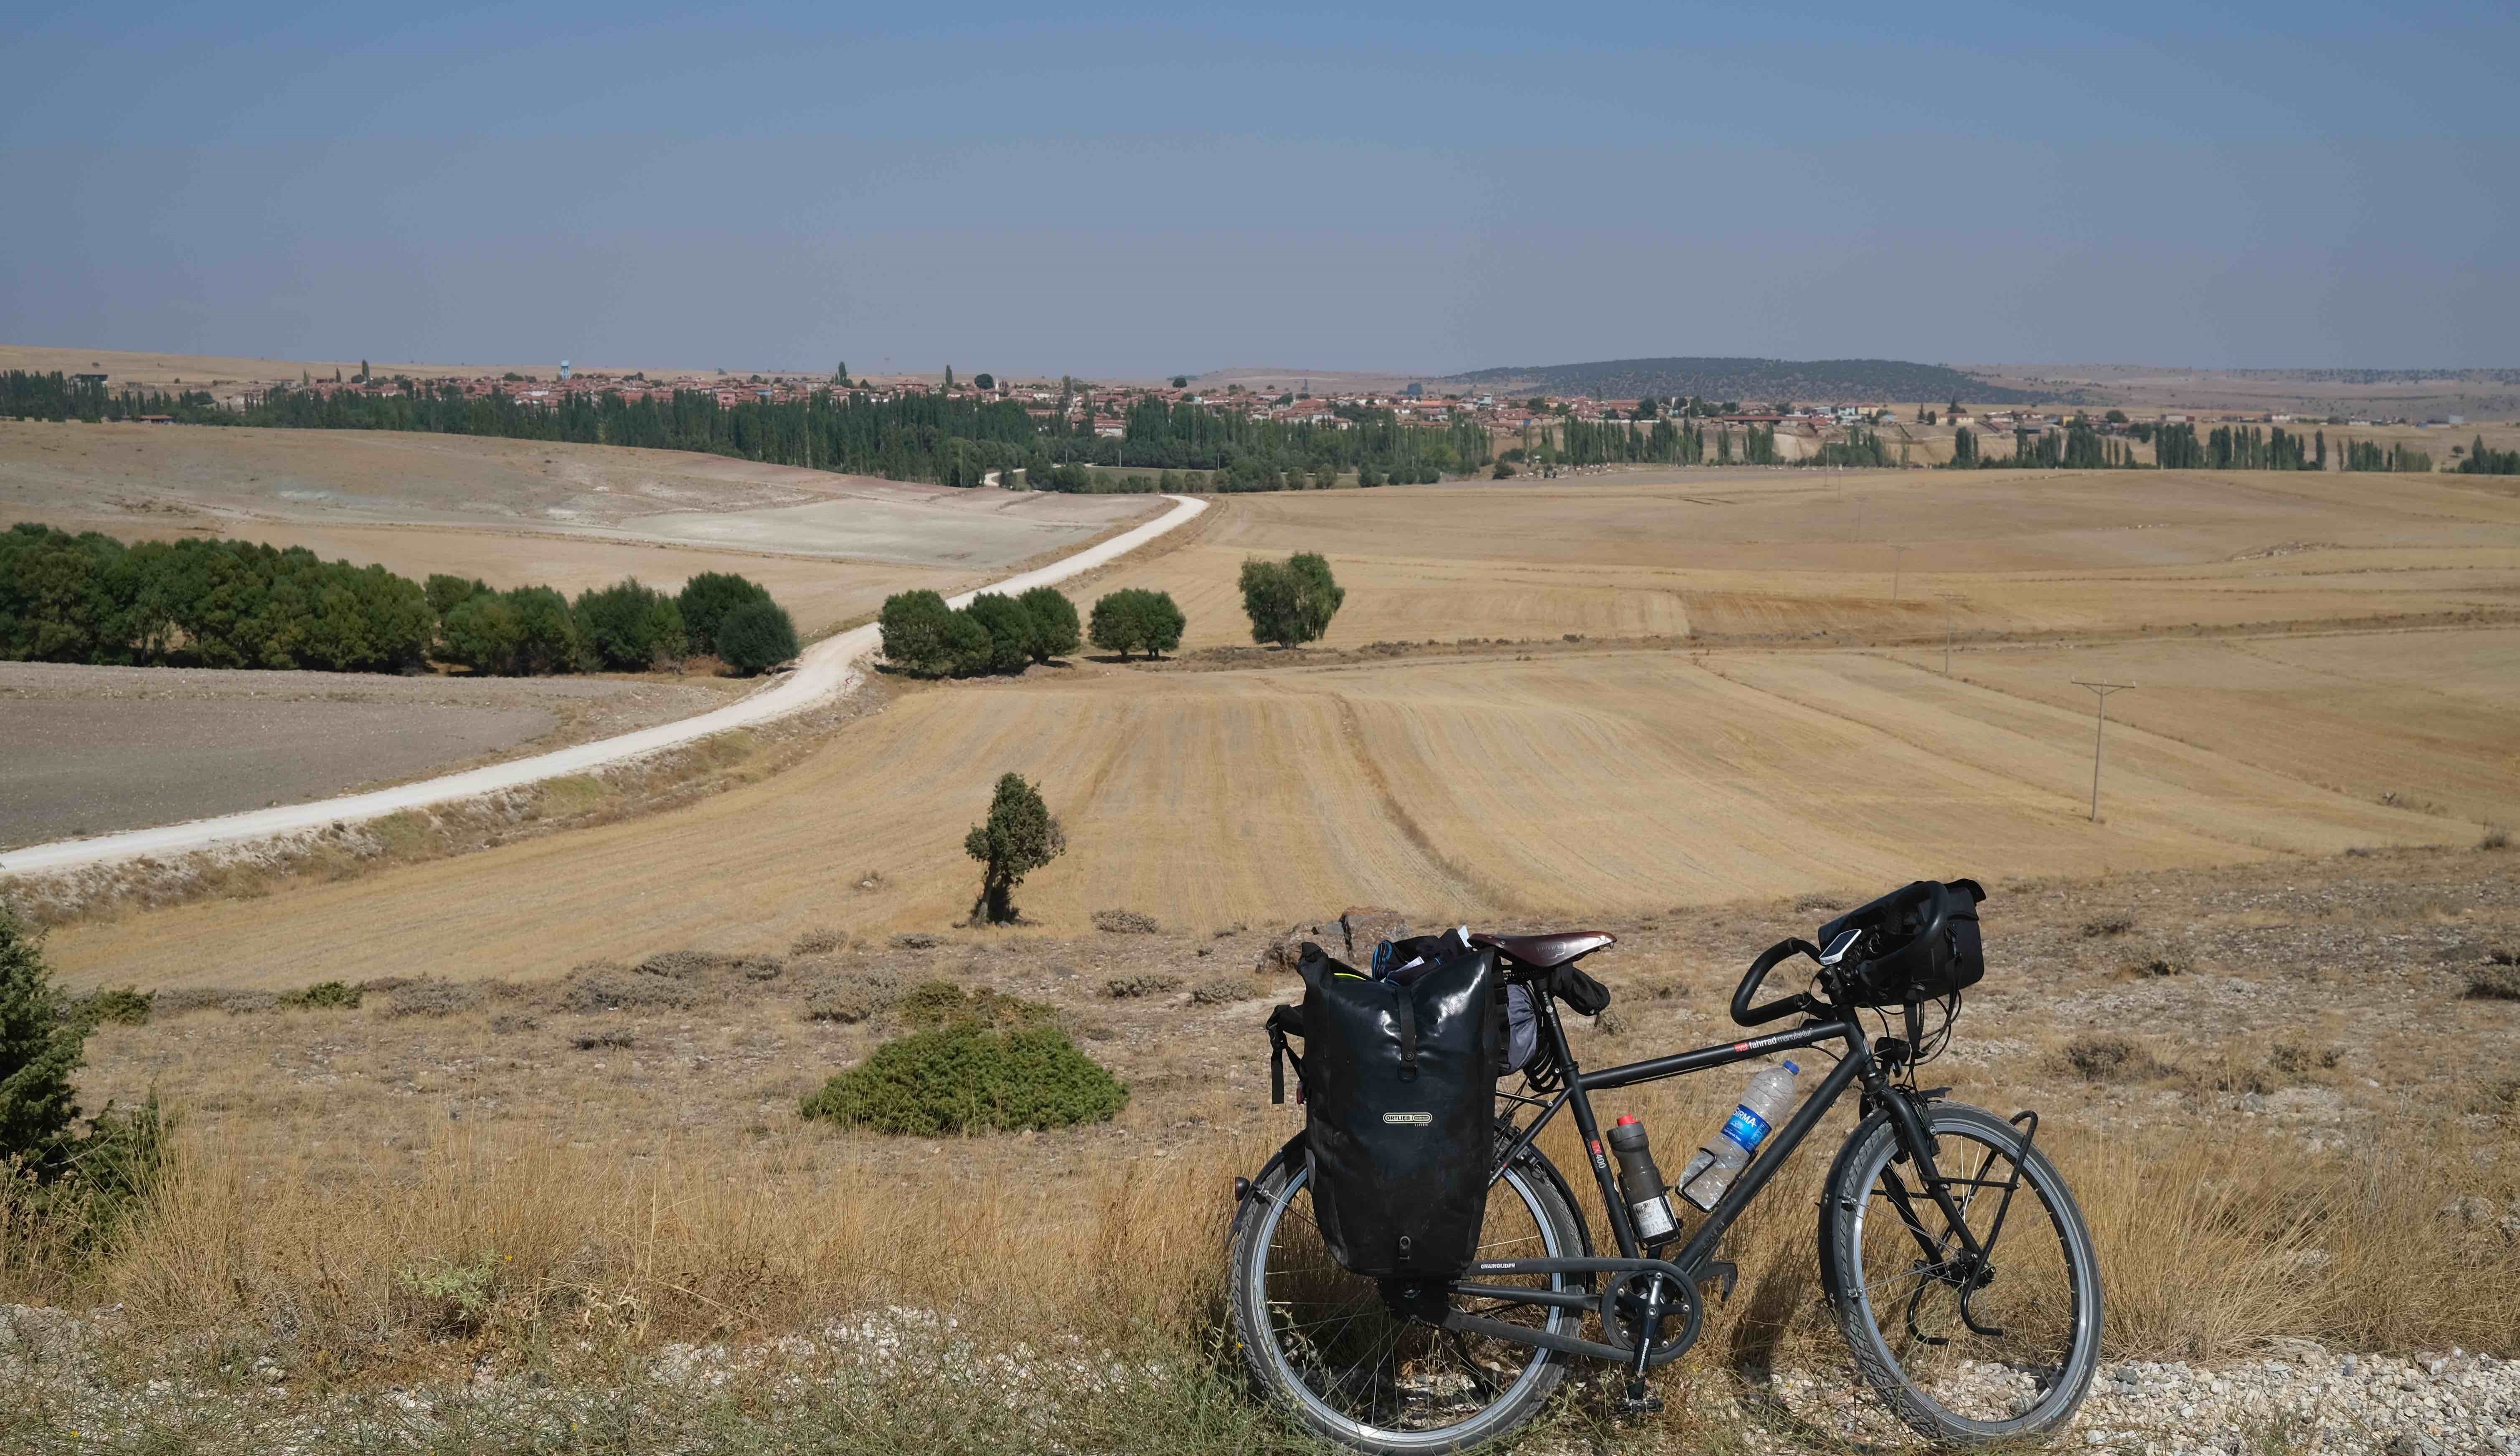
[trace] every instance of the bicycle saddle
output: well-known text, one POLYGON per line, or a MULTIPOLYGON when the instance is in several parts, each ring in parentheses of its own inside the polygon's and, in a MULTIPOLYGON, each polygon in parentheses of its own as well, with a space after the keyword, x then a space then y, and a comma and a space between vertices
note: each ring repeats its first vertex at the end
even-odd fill
POLYGON ((1493 948, 1520 965, 1546 970, 1567 963, 1614 943, 1616 936, 1596 931, 1577 931, 1529 935, 1501 935, 1477 932, 1470 936, 1471 944, 1493 948))

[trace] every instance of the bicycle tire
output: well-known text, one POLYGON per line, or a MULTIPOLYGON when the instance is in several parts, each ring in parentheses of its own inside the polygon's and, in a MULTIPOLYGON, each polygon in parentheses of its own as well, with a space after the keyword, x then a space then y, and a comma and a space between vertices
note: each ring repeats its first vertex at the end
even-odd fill
MULTIPOLYGON (((2052 1351, 2053 1366, 1956 1354, 1919 1333, 1917 1306, 1937 1285, 1958 1289, 1921 1258, 1913 1258, 1905 1309, 1891 1315, 1876 1295, 1896 1296, 1897 1286, 1874 1279, 1866 1257, 1868 1226, 1892 1249, 1911 1236, 1878 1185, 1900 1150, 1887 1115, 1876 1115, 1855 1129, 1836 1161, 1822 1207, 1821 1234, 1825 1289, 1861 1375, 1896 1416, 1915 1432, 1946 1444, 1966 1445, 2023 1438, 2054 1430, 2069 1421, 2087 1394, 2100 1359, 2102 1292, 2097 1257, 2079 1206, 2052 1162, 2034 1145, 2023 1159, 2020 1129, 1982 1109, 1941 1102, 1919 1109, 1942 1149, 1935 1160, 1948 1178, 1973 1149, 1991 1154, 1985 1165, 1960 1174, 2005 1180, 2017 1164, 2021 1182, 1992 1258, 1991 1291, 2001 1285, 2009 1265, 2025 1307, 2052 1307, 2060 1282, 2067 1300, 2061 1324, 2062 1350, 2039 1332, 2011 1338, 2043 1363, 2052 1351), (1954 1390, 1984 1391, 1984 1402, 2009 1401, 2013 1409, 1996 1420, 1953 1409, 1954 1390), (2035 1206, 2055 1235, 2054 1269, 2041 1230, 2018 1219, 2035 1206), (1937 1364, 1943 1367, 1930 1383, 1924 1375, 1937 1364)), ((1940 1239, 1949 1239, 1949 1218, 1928 1201, 1919 1200, 1919 1223, 1940 1239)), ((1941 1327, 1973 1349, 1987 1342, 1965 1323, 1941 1327)), ((1964 1204, 1961 1214, 1982 1239, 1981 1208, 1964 1204)))
MULTIPOLYGON (((1229 1242, 1230 1305, 1234 1340, 1253 1383, 1270 1404, 1321 1437, 1377 1456, 1415 1456, 1418 1453, 1464 1450, 1503 1438, 1537 1417, 1564 1380, 1570 1357, 1522 1345, 1526 1362, 1503 1396, 1461 1421, 1413 1431, 1378 1426, 1339 1411, 1298 1377, 1270 1313, 1268 1258, 1279 1227, 1303 1200, 1308 1171, 1301 1156, 1278 1161, 1263 1172, 1238 1211, 1229 1242)), ((1581 1256, 1587 1250, 1579 1219, 1558 1191, 1563 1182, 1536 1151, 1516 1160, 1492 1188, 1490 1198, 1517 1198, 1539 1232, 1547 1256, 1581 1256)), ((1550 1310, 1547 1327, 1571 1334, 1583 1321, 1574 1311, 1550 1310)), ((1581 1288, 1572 1276, 1553 1276, 1552 1287, 1581 1288)), ((1374 1282, 1338 1274, 1368 1288, 1374 1282)))

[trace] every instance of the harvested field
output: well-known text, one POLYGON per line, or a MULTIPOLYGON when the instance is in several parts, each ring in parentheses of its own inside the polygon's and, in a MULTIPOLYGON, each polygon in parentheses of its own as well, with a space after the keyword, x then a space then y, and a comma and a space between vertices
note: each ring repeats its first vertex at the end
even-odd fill
POLYGON ((0 662, 0 741, 9 744, 9 772, 0 778, 0 848, 158 824, 336 794, 635 729, 707 710, 753 687, 732 679, 607 677, 489 679, 0 662))
POLYGON ((1463 484, 1227 498, 1200 541, 1096 585, 1170 589, 1190 618, 1188 647, 1248 642, 1234 574, 1243 557, 1314 550, 1328 555, 1349 596, 1325 644, 1351 648, 1381 640, 1695 634, 1701 641, 1940 637, 1949 594, 1960 634, 2080 633, 2520 611, 2520 488, 2484 478, 2175 473, 1762 472, 1623 472, 1531 484, 1463 484))
POLYGON ((912 691, 777 778, 667 816, 499 848, 373 880, 66 929, 55 939, 56 962, 83 981, 292 983, 323 965, 363 975, 414 975, 450 963, 512 978, 552 974, 548 945, 611 957, 665 938, 712 947, 832 921, 834 889, 872 865, 884 874, 879 891, 838 895, 850 930, 933 930, 968 913, 974 881, 960 842, 1001 771, 1036 778, 1068 831, 1069 854, 1028 881, 1017 902, 1053 931, 1083 927, 1094 908, 1126 904, 1167 923, 1271 919, 1343 897, 1423 906, 1468 916, 1640 907, 1826 887, 1843 890, 2000 863, 2015 873, 2075 873, 2333 852, 2359 844, 2472 842, 2475 825, 2346 795, 2136 727, 2114 739, 2106 822, 2088 825, 2089 713, 1954 682, 1873 653, 1734 653, 1707 660, 1668 653, 1565 654, 1533 660, 1435 660, 1337 668, 1195 673, 1084 668, 912 691), (475 907, 447 923, 444 904, 475 907))

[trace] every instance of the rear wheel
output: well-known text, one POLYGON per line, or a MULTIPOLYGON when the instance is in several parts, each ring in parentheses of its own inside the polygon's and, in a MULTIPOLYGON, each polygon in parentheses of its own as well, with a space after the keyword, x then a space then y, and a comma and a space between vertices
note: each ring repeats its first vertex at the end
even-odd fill
POLYGON ((1987 1256, 1973 1259, 1959 1242, 1955 1221, 1929 1194, 1886 1118, 1864 1123, 1838 1160, 1822 1213, 1822 1249, 1834 1309, 1863 1376, 1906 1424, 1940 1442, 1976 1443, 2034 1435, 2061 1426, 2082 1402, 2097 1365, 2101 1333, 2099 1273, 2089 1230, 2059 1173, 2041 1152, 2023 1146, 2023 1130, 1978 1108, 1934 1103, 1919 1109, 1939 1146, 1935 1159, 1952 1204, 1987 1256))
MULTIPOLYGON (((1394 1313, 1378 1281, 1350 1274, 1330 1258, 1314 1220, 1307 1165, 1299 1159, 1279 1163, 1256 1182, 1236 1217, 1230 1248, 1231 1305, 1237 1343, 1256 1384, 1273 1403, 1323 1436, 1370 1453, 1410 1453, 1464 1449, 1501 1437, 1536 1416, 1564 1378, 1567 1357, 1508 1341, 1462 1335, 1394 1313)), ((1581 1257, 1586 1252, 1579 1224, 1534 1153, 1516 1161, 1490 1190, 1479 1258, 1581 1257)), ((1580 1311, 1455 1298, 1455 1306, 1489 1318, 1570 1335, 1582 1321, 1580 1311)), ((1574 1276, 1481 1276, 1481 1282, 1567 1290, 1583 1288, 1574 1276)))

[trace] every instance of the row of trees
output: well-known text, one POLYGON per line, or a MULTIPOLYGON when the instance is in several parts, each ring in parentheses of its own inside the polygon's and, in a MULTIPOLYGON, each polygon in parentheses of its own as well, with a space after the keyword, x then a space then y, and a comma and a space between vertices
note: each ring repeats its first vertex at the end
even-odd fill
POLYGON ((1074 389, 1063 385, 1059 410, 1039 421, 1021 403, 935 394, 876 395, 866 390, 823 389, 802 400, 720 402, 714 390, 565 395, 548 402, 500 393, 469 396, 460 386, 411 383, 383 393, 279 387, 249 395, 240 409, 222 406, 208 393, 109 392, 104 386, 14 371, 0 376, 0 415, 36 419, 109 421, 163 414, 181 423, 316 429, 402 431, 675 449, 963 486, 978 486, 991 474, 1017 470, 1034 489, 1100 489, 1086 466, 1202 472, 1199 481, 1216 490, 1275 489, 1341 473, 1409 482, 1476 470, 1491 458, 1485 429, 1465 420, 1439 427, 1404 423, 1394 411, 1342 407, 1336 424, 1269 420, 1203 405, 1144 397, 1130 409, 1119 436, 1102 433, 1095 417, 1065 418, 1074 389))
POLYGON ((883 654, 894 663, 919 671, 941 675, 969 675, 992 672, 1018 672, 1031 662, 1045 662, 1076 651, 1081 642, 1079 617, 1072 603, 1055 588, 1039 585, 1014 598, 993 593, 978 595, 967 609, 952 609, 935 590, 921 589, 895 594, 884 602, 878 619, 883 654))
POLYGON ((2456 473, 2472 475, 2520 475, 2520 449, 2497 450, 2487 447, 2480 433, 2475 438, 2466 456, 2456 468, 2456 473))
POLYGON ((2343 442, 2341 469, 2348 472, 2364 473, 2429 473, 2434 467, 2428 452, 2394 443, 2384 447, 2376 442, 2352 440, 2349 436, 2343 442))
POLYGON ((97 532, 78 534, 23 523, 0 537, 0 658, 79 662, 350 671, 414 671, 432 657, 487 674, 525 675, 598 669, 644 670, 711 651, 740 672, 759 672, 796 656, 794 623, 760 585, 730 573, 702 573, 672 597, 630 579, 581 594, 573 603, 547 585, 498 591, 479 581, 439 573, 419 584, 379 567, 321 561, 309 550, 228 540, 124 543, 97 532))

